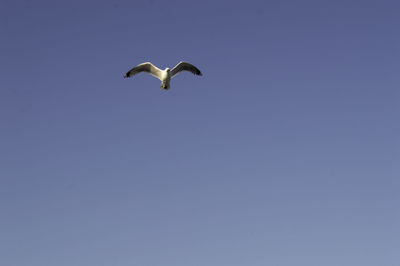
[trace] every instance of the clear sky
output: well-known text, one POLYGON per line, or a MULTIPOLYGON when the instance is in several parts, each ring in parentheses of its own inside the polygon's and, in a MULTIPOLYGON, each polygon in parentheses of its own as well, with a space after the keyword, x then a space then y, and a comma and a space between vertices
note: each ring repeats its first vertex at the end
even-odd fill
POLYGON ((398 266, 400 262, 400 123, 400 30, 399 1, 203 1, 142 1, 124 0, 102 1, 32 1, 0 0, 0 264, 8 266, 123 266, 127 265, 148 266, 315 266, 398 266), (172 67, 181 60, 189 61, 201 70, 205 76, 198 77, 186 72, 173 79, 169 91, 160 90, 160 82, 151 76, 142 74, 130 79, 123 79, 123 73, 141 62, 150 61, 161 68, 172 67))

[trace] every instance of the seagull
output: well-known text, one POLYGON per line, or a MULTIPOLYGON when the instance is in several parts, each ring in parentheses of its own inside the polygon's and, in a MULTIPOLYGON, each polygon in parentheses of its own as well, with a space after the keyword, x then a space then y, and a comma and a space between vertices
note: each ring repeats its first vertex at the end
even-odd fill
POLYGON ((124 75, 124 79, 135 75, 141 72, 146 72, 157 78, 161 80, 161 84, 160 88, 166 90, 170 89, 170 82, 171 78, 175 76, 182 71, 189 71, 196 75, 202 76, 201 71, 193 65, 189 63, 181 61, 172 69, 166 68, 162 70, 158 68, 151 63, 147 62, 140 64, 133 68, 124 75))

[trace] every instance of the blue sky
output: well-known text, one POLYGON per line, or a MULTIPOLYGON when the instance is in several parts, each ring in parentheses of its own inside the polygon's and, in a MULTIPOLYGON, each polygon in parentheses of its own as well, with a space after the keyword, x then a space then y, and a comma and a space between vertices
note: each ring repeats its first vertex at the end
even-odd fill
POLYGON ((0 264, 10 266, 77 265, 206 266, 265 265, 333 265, 398 265, 400 242, 399 178, 400 141, 399 110, 400 4, 396 1, 60 1, 19 1, 3 0, 0 4, 0 217, 0 264), (201 78, 185 72, 173 79, 169 91, 160 91, 158 80, 143 74, 130 79, 123 79, 123 73, 141 62, 150 61, 161 68, 171 67, 181 60, 190 61, 205 74, 201 78))

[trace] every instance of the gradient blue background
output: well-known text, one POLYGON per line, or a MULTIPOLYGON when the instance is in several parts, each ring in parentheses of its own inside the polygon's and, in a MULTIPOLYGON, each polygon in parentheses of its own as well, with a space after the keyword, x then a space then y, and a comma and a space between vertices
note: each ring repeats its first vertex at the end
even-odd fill
POLYGON ((127 1, 25 1, 1 0, 0 8, 0 264, 6 266, 90 266, 113 265, 164 266, 284 265, 325 266, 367 265, 398 266, 400 262, 400 132, 399 117, 400 21, 398 1, 127 1), (161 91, 158 80, 143 74, 130 79, 123 79, 123 74, 137 64, 148 60, 161 68, 171 67, 181 60, 189 61, 203 70, 203 78, 184 72, 171 81, 171 91, 161 91))

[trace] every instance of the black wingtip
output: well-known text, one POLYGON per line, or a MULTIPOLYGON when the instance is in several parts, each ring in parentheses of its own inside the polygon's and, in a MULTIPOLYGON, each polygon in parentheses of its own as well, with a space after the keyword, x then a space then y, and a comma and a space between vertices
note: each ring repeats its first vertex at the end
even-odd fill
POLYGON ((124 78, 128 78, 129 76, 129 74, 128 73, 124 75, 124 78))

